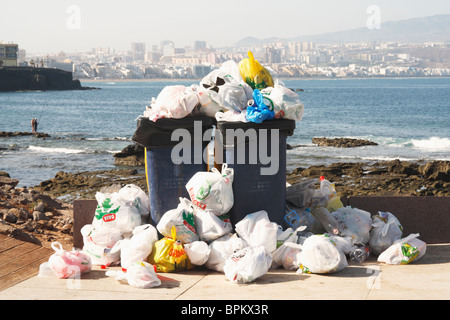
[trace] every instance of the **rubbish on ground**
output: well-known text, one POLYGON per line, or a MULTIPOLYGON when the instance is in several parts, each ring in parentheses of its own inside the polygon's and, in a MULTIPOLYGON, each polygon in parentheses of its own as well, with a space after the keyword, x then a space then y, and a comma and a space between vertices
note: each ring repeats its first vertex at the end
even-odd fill
POLYGON ((202 241, 194 241, 194 242, 186 244, 184 246, 185 251, 188 257, 190 262, 194 265, 200 266, 204 264, 205 264, 209 257, 211 250, 206 242, 202 241))
POLYGON ((299 208, 308 208, 310 205, 314 194, 316 179, 310 179, 288 186, 286 190, 286 200, 289 204, 299 208))
POLYGON ((111 193, 105 193, 97 192, 95 196, 98 204, 92 224, 96 229, 105 228, 111 228, 120 231, 123 235, 131 234, 134 228, 140 225, 142 221, 138 208, 135 206, 133 201, 124 201, 123 195, 117 192, 111 193))
POLYGON ((150 209, 150 200, 148 196, 139 186, 132 184, 128 184, 123 187, 119 189, 117 193, 119 201, 124 202, 124 203, 129 202, 128 205, 136 207, 136 208, 141 216, 148 216, 150 209))
POLYGON ((118 281, 124 281, 133 287, 145 289, 160 286, 162 281, 157 277, 155 270, 153 266, 147 262, 143 261, 136 261, 130 265, 126 272, 122 271, 118 271, 110 270, 106 271, 105 275, 107 276, 114 277, 118 281))
POLYGON ((351 261, 355 262, 360 263, 364 262, 370 255, 370 250, 368 247, 364 246, 358 246, 348 254, 351 261))
POLYGON ((322 233, 325 231, 321 223, 317 221, 311 213, 309 208, 307 209, 302 209, 298 208, 286 203, 286 214, 284 217, 285 220, 290 227, 296 229, 301 226, 305 226, 305 232, 322 233))
POLYGON ((171 238, 166 237, 156 242, 148 259, 151 265, 156 265, 156 272, 172 272, 186 270, 190 269, 193 267, 189 260, 182 243, 180 240, 177 240, 176 228, 173 225, 171 234, 171 238))
POLYGON ((319 221, 328 233, 335 234, 335 235, 340 234, 340 226, 338 222, 333 216, 326 208, 322 207, 316 207, 311 210, 311 214, 319 221))
POLYGON ((117 242, 123 239, 122 233, 118 230, 107 228, 95 228, 93 225, 89 224, 82 227, 80 231, 83 237, 83 246, 82 251, 90 257, 93 265, 99 265, 108 266, 117 264, 120 260, 120 252, 112 252, 112 249, 117 242))
POLYGON ((170 237, 172 233, 172 227, 175 227, 177 236, 177 239, 184 243, 188 243, 199 240, 197 232, 195 228, 194 209, 191 203, 188 199, 184 198, 180 198, 179 205, 174 209, 167 211, 161 218, 157 225, 157 229, 163 236, 170 237))
POLYGON ((123 269, 127 269, 135 262, 141 260, 146 260, 152 251, 155 242, 158 241, 158 236, 156 228, 150 224, 146 224, 137 227, 133 230, 131 238, 117 241, 113 248, 110 250, 113 254, 119 251, 120 255, 120 263, 123 269))
POLYGON ((277 249, 271 253, 273 259, 271 269, 276 269, 282 267, 286 270, 297 270, 299 267, 299 263, 297 260, 297 256, 301 251, 302 246, 297 243, 298 238, 297 231, 303 231, 305 227, 301 227, 296 230, 289 228, 282 232, 278 232, 277 243, 277 249))
POLYGON ((249 214, 235 225, 235 230, 239 237, 246 241, 249 246, 254 247, 263 246, 266 250, 268 254, 276 250, 277 245, 277 241, 278 225, 270 220, 266 211, 262 210, 257 212, 249 214))
POLYGON ((399 221, 392 213, 388 212, 383 212, 379 211, 377 215, 372 216, 372 228, 370 232, 370 237, 369 244, 372 249, 375 255, 379 255, 389 247, 397 240, 401 239, 403 232, 403 228, 399 221))
POLYGON ((228 234, 214 241, 209 244, 210 252, 209 257, 205 264, 208 269, 214 270, 220 272, 224 273, 223 267, 227 258, 236 251, 240 250, 248 246, 246 242, 235 234, 228 234))
POLYGON ((388 248, 379 255, 377 261, 379 262, 383 262, 387 264, 400 265, 408 264, 414 261, 418 260, 425 254, 426 250, 426 243, 417 238, 420 236, 417 232, 416 234, 411 234, 404 238, 397 240, 388 248))
POLYGON ((368 244, 370 237, 370 231, 372 227, 372 221, 370 213, 366 211, 348 206, 347 207, 343 207, 331 213, 334 218, 336 219, 339 224, 339 230, 342 235, 351 237, 353 241, 353 244, 368 244))
POLYGON ((350 255, 350 254, 353 250, 357 248, 357 247, 354 243, 353 245, 353 240, 351 237, 325 233, 333 242, 339 250, 341 250, 346 255, 350 255))
POLYGON ((337 272, 345 268, 348 264, 346 257, 342 250, 340 250, 330 237, 326 235, 312 235, 305 240, 302 246, 302 250, 299 255, 299 260, 301 264, 297 272, 304 273, 332 273, 337 272))
POLYGON ((39 265, 39 271, 38 276, 41 277, 56 277, 56 276, 53 270, 52 270, 48 264, 48 261, 43 263, 39 265))
POLYGON ((48 267, 54 272, 56 277, 60 279, 75 278, 79 278, 80 275, 85 274, 90 272, 92 267, 91 259, 81 251, 74 250, 70 251, 64 250, 59 242, 54 242, 50 245, 55 252, 48 260, 48 267))
POLYGON ((267 252, 266 248, 262 246, 255 247, 246 247, 230 255, 227 259, 223 267, 226 278, 234 283, 245 283, 252 282, 267 273, 272 263, 272 258, 271 254, 267 252))
POLYGON ((216 168, 212 168, 210 172, 198 172, 190 179, 186 185, 186 188, 191 198, 193 204, 203 210, 208 211, 219 216, 228 212, 232 207, 234 203, 234 200, 232 184, 234 175, 234 171, 232 168, 228 168, 227 164, 223 164, 221 173, 216 168))
POLYGON ((209 243, 231 232, 232 230, 232 225, 228 214, 226 213, 218 216, 208 211, 202 210, 199 208, 194 209, 194 215, 195 227, 200 239, 204 241, 209 243))

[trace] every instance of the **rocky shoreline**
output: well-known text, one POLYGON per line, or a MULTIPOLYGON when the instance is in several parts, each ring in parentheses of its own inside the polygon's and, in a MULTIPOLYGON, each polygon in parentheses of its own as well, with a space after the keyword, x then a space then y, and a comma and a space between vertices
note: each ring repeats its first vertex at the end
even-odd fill
MULTIPOLYGON (((147 187, 143 157, 143 148, 136 146, 129 146, 119 153, 114 155, 116 164, 121 165, 131 166, 131 169, 124 169, 100 171, 89 171, 72 173, 64 172, 58 172, 53 179, 47 180, 32 188, 17 188, 18 180, 11 178, 7 172, 0 172, 0 233, 8 235, 22 240, 36 243, 49 247, 52 241, 59 241, 68 249, 72 247, 73 227, 73 215, 72 202, 77 199, 95 199, 95 193, 102 189, 115 185, 123 186, 132 183, 137 185, 146 191, 147 187)), ((286 178, 288 183, 294 184, 304 179, 316 179, 323 175, 327 180, 335 183, 337 194, 344 197, 369 195, 374 196, 425 196, 446 197, 450 196, 450 161, 410 162, 395 160, 370 163, 334 163, 330 165, 318 165, 305 168, 299 167, 288 173, 286 178)))

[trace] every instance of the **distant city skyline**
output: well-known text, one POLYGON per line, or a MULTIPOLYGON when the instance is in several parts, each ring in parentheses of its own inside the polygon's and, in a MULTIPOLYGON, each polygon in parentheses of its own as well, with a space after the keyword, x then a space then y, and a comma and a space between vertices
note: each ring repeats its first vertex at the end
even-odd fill
POLYGON ((382 0, 375 1, 357 0, 335 1, 331 0, 309 1, 288 0, 275 2, 266 0, 246 1, 228 0, 226 4, 205 0, 199 0, 192 2, 181 1, 141 2, 132 0, 125 3, 101 0, 92 1, 82 0, 57 0, 42 2, 20 0, 4 2, 0 11, 0 41, 18 43, 20 48, 32 53, 82 52, 98 47, 110 47, 119 50, 131 50, 131 43, 146 43, 148 49, 164 40, 172 40, 176 47, 194 46, 195 41, 205 41, 209 46, 218 47, 230 46, 245 37, 267 38, 274 37, 286 38, 324 33, 365 27, 370 20, 379 21, 381 25, 385 22, 450 13, 450 0, 411 1, 403 0, 392 1, 382 0))

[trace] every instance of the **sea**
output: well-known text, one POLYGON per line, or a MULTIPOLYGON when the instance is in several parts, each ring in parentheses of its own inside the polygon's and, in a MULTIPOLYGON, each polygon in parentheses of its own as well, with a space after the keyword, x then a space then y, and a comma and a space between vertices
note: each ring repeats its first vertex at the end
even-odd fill
MULTIPOLYGON (((305 107, 303 119, 296 123, 294 134, 286 139, 289 144, 296 147, 287 151, 287 169, 340 162, 372 162, 396 159, 415 162, 435 160, 450 160, 450 78, 363 78, 359 79, 296 79, 282 80, 287 87, 295 89, 305 107), (379 145, 351 148, 318 147, 311 142, 313 137, 367 139, 379 145)), ((11 177, 19 180, 19 186, 34 186, 45 180, 53 178, 58 171, 72 172, 116 169, 113 155, 132 143, 131 139, 137 127, 137 118, 142 115, 152 98, 157 96, 164 87, 178 84, 185 85, 198 84, 198 80, 170 80, 160 81, 82 81, 82 86, 95 87, 100 90, 64 91, 37 91, 0 93, 0 131, 31 131, 31 118, 38 118, 38 131, 49 134, 50 138, 38 138, 31 136, 0 138, 0 171, 7 171, 11 177)))

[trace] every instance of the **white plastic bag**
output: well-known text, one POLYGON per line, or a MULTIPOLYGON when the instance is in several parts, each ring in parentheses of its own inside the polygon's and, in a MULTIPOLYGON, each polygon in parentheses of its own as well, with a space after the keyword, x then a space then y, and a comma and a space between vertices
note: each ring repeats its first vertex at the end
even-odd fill
POLYGON ((305 240, 302 246, 302 250, 299 255, 299 259, 301 263, 298 272, 309 273, 332 273, 340 271, 348 265, 344 252, 339 249, 329 236, 325 235, 312 235, 305 240))
POLYGON ((218 216, 208 211, 206 211, 199 209, 194 210, 194 215, 195 227, 197 232, 200 239, 208 243, 221 237, 231 232, 232 230, 232 225, 230 220, 228 214, 224 214, 220 216, 218 216))
POLYGON ((161 280, 157 276, 153 266, 145 261, 137 261, 130 265, 126 272, 120 271, 109 270, 104 274, 107 276, 114 277, 118 281, 126 281, 130 285, 137 288, 141 288, 145 289, 155 287, 161 285, 161 280))
POLYGON ((177 208, 167 211, 161 218, 157 225, 158 231, 163 235, 167 237, 172 237, 172 227, 175 226, 176 230, 177 239, 184 243, 188 243, 199 240, 197 232, 195 228, 194 209, 191 203, 188 199, 179 197, 180 201, 177 208))
POLYGON ((197 95, 197 91, 195 87, 188 87, 181 85, 165 86, 158 95, 156 99, 151 102, 151 107, 144 112, 144 116, 149 117, 151 121, 155 121, 160 118, 173 118, 178 119, 186 117, 192 112, 199 102, 197 95))
POLYGON ((345 255, 351 254, 350 253, 350 252, 359 247, 355 245, 354 245, 351 237, 347 236, 342 236, 326 233, 326 234, 333 242, 339 250, 343 251, 345 255))
POLYGON ((388 212, 380 212, 372 217, 372 228, 370 232, 370 237, 369 244, 374 254, 379 255, 393 244, 397 240, 402 239, 403 230, 402 226, 396 217, 392 213, 388 212))
POLYGON ((233 234, 234 235, 226 235, 214 241, 209 244, 210 252, 208 259, 204 265, 209 269, 214 270, 220 272, 224 272, 223 267, 227 258, 236 251, 247 247, 247 243, 242 239, 233 234))
POLYGON ((234 203, 232 184, 234 176, 234 171, 232 168, 228 168, 227 164, 223 164, 221 174, 216 168, 212 168, 210 172, 198 172, 190 179, 186 185, 186 188, 191 198, 192 204, 203 210, 208 211, 219 216, 228 212, 232 207, 234 203))
POLYGON ((263 210, 257 212, 249 214, 240 221, 235 225, 235 230, 238 235, 247 242, 249 246, 254 247, 262 246, 266 248, 267 252, 270 253, 276 249, 277 245, 277 236, 279 228, 277 224, 269 220, 267 212, 263 210))
POLYGON ((252 282, 267 273, 272 263, 272 258, 269 252, 268 254, 265 248, 261 246, 257 247, 246 247, 234 253, 227 258, 223 268, 226 276, 228 280, 234 283, 245 283, 252 282))
POLYGON ((286 201, 290 204, 298 208, 306 208, 311 205, 312 198, 314 194, 315 186, 317 179, 309 179, 292 185, 287 187, 286 192, 286 201))
POLYGON ((206 89, 201 89, 200 87, 197 93, 199 104, 192 112, 193 115, 207 116, 211 117, 215 117, 217 113, 222 113, 228 110, 228 109, 220 105, 213 99, 213 95, 216 95, 215 91, 213 91, 206 89))
POLYGON ((261 92, 265 99, 270 99, 271 103, 272 102, 275 114, 275 118, 280 118, 289 119, 297 121, 301 121, 303 117, 304 111, 304 107, 300 100, 299 95, 292 90, 280 84, 275 83, 274 87, 268 87, 261 90, 261 92))
POLYGON ((214 115, 217 121, 237 122, 249 122, 249 121, 246 117, 247 112, 245 111, 247 110, 242 110, 241 112, 232 110, 229 110, 225 112, 218 112, 214 115))
POLYGON ((190 262, 194 265, 200 266, 204 264, 205 264, 209 257, 211 250, 206 242, 202 241, 194 241, 196 242, 189 243, 184 245, 184 249, 188 257, 190 262))
POLYGON ((95 228, 93 225, 89 224, 82 227, 80 231, 83 237, 83 253, 89 256, 93 265, 111 266, 118 263, 120 259, 120 253, 116 252, 112 253, 112 249, 117 242, 123 239, 122 233, 118 230, 104 227, 105 228, 95 228))
POLYGON ((209 91, 209 96, 220 106, 226 109, 239 112, 246 109, 248 100, 252 98, 253 89, 246 83, 242 79, 239 72, 239 68, 235 61, 230 60, 223 63, 219 69, 214 70, 202 79, 200 83, 201 87, 209 91))
POLYGON ((55 253, 51 255, 48 261, 48 267, 52 269, 56 277, 60 279, 64 279, 78 277, 83 274, 89 273, 91 271, 92 265, 91 259, 85 254, 83 252, 74 250, 70 251, 64 250, 59 242, 53 242, 51 246, 55 253))
POLYGON ((97 201, 97 206, 92 224, 96 229, 105 228, 111 228, 120 231, 123 235, 130 234, 136 226, 142 225, 141 224, 142 219, 137 208, 130 201, 125 201, 119 196, 118 192, 111 193, 105 193, 97 192, 95 196, 97 201))
POLYGON ((278 239, 277 248, 272 254, 273 261, 271 267, 272 269, 276 269, 282 267, 286 270, 295 270, 299 268, 299 261, 297 261, 297 257, 301 250, 302 246, 297 243, 298 238, 297 231, 301 231, 305 228, 302 227, 294 231, 291 227, 282 232, 278 234, 278 239))
POLYGON ((141 260, 146 260, 152 251, 153 246, 156 241, 158 241, 158 236, 157 231, 154 226, 149 224, 145 224, 137 227, 133 230, 133 236, 129 239, 119 240, 112 249, 111 252, 113 253, 120 252, 120 263, 123 269, 127 269, 135 262, 141 260))
POLYGON ((426 250, 426 243, 417 238, 421 235, 417 234, 411 234, 404 238, 397 240, 388 248, 379 255, 377 261, 379 262, 383 262, 387 264, 397 265, 401 265, 408 264, 421 258, 425 254, 426 250))
POLYGON ((150 210, 150 199, 148 195, 138 186, 133 184, 128 184, 121 188, 118 192, 118 200, 125 203, 129 201, 128 205, 134 205, 140 214, 144 216, 149 214, 150 210))
POLYGON ((348 206, 346 207, 342 207, 331 213, 334 218, 336 219, 339 224, 340 235, 344 236, 348 236, 352 238, 354 244, 367 244, 370 238, 370 231, 372 227, 372 219, 370 213, 366 211, 348 206))

